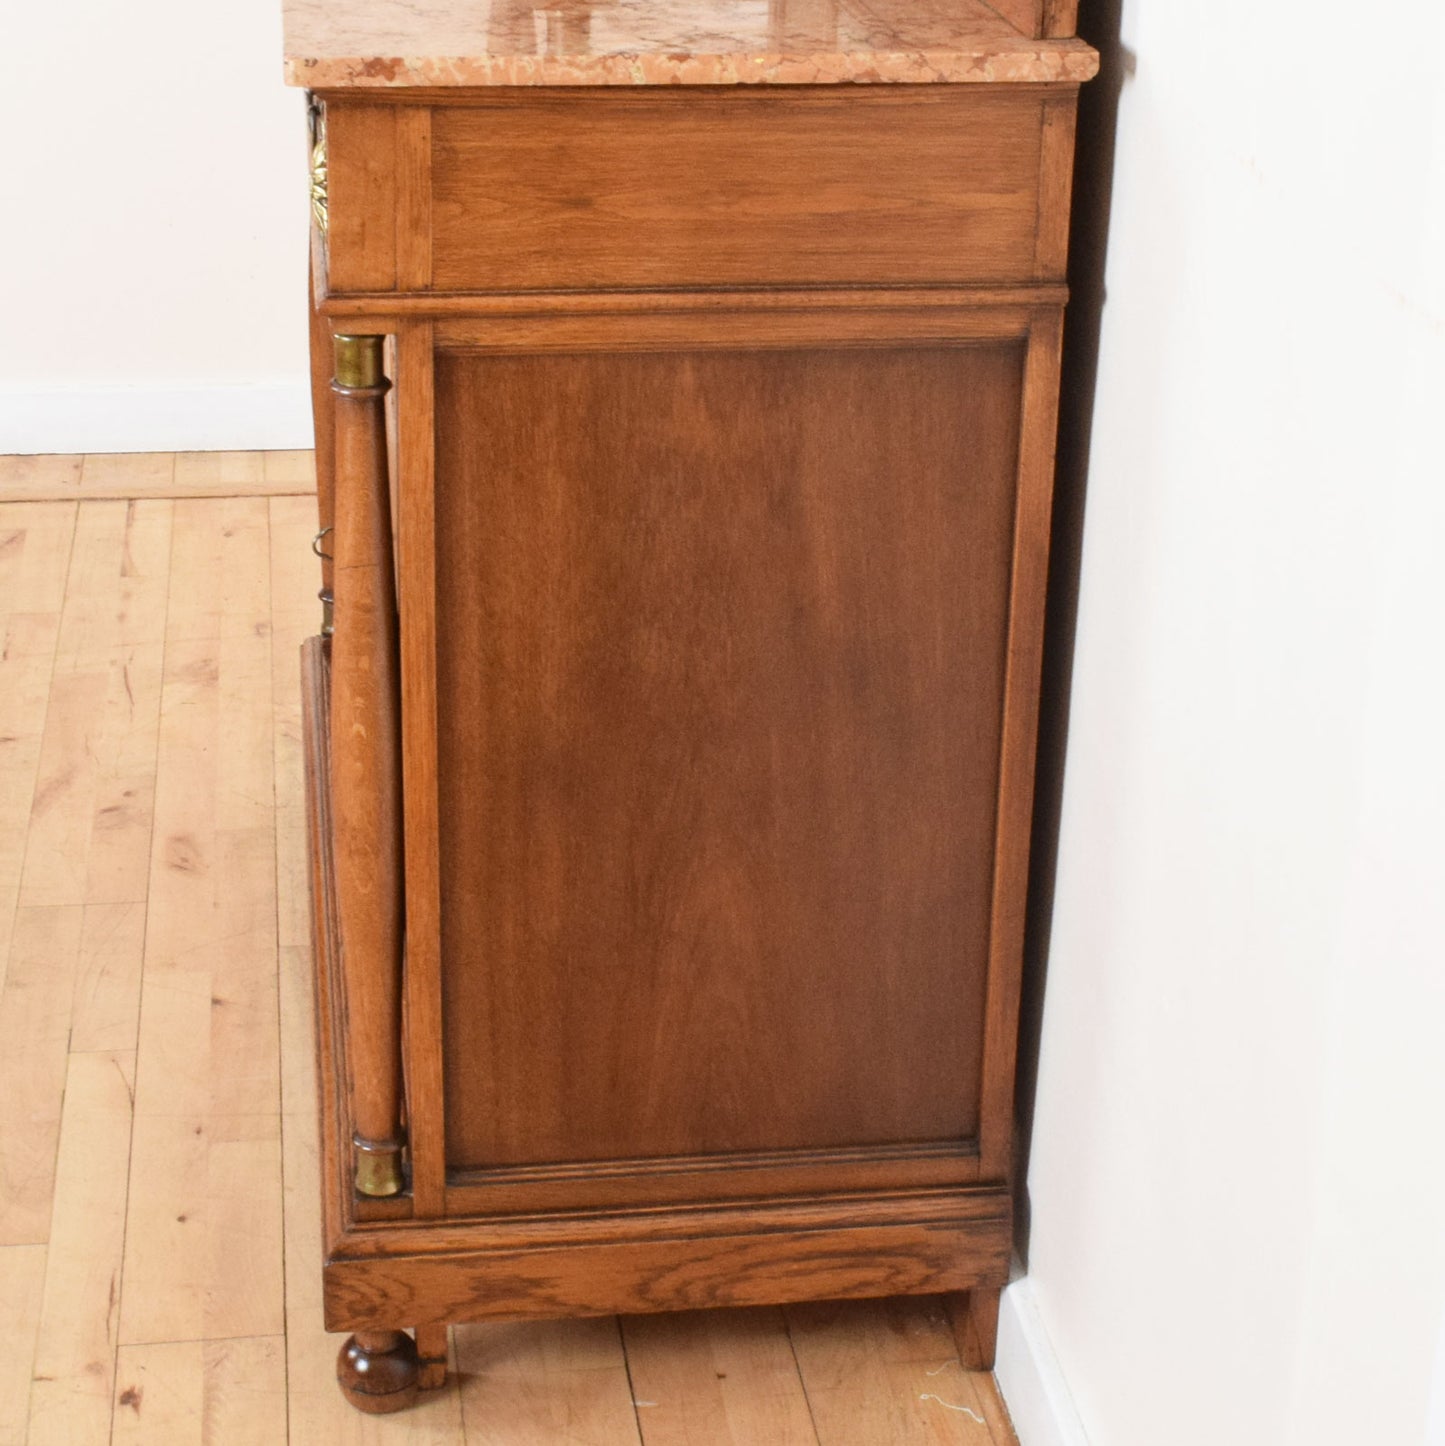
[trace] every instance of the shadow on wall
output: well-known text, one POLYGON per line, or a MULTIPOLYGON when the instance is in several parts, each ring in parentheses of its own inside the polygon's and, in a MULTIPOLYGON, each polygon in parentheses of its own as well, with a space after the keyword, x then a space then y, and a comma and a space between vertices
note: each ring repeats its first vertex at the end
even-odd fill
POLYGON ((1027 1182, 1054 897, 1069 714, 1087 477, 1096 384, 1119 96, 1134 59, 1119 42, 1122 0, 1092 0, 1081 7, 1079 33, 1100 51, 1101 73, 1080 90, 1069 269, 1070 296, 1063 351, 1060 420, 1043 668, 1015 1108, 1018 1127, 1016 1237, 1019 1253, 1027 1266, 1031 1223, 1027 1182))

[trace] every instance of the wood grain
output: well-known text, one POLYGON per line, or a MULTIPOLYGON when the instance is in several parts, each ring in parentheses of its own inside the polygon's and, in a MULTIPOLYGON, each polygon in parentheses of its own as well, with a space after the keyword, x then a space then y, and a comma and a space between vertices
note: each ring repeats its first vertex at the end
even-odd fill
POLYGON ((725 1192, 741 1197, 803 1196, 828 1191, 843 1176, 855 1190, 905 1190, 978 1183, 978 1157, 971 1141, 928 1144, 917 1142, 852 1150, 822 1149, 647 1158, 621 1161, 448 1172, 446 1196, 448 1210, 455 1215, 507 1214, 521 1211, 623 1206, 643 1195, 654 1205, 702 1203, 725 1192))
POLYGON ((163 642, 170 581, 173 502, 153 499, 124 500, 86 500, 79 506, 71 561, 74 574, 68 583, 58 649, 62 662, 74 669, 124 650, 163 642))
MULTIPOLYGON (((11 934, 27 843, 27 822, 31 812, 42 745, 59 618, 57 612, 18 612, 0 615, 0 695, 6 699, 4 733, 8 741, 0 748, 0 984, 3 984, 3 959, 8 958, 11 934)), ((7 535, 0 526, 0 539, 7 535)))
POLYGON ((30 1386, 47 1253, 45 1245, 0 1246, 0 1299, 7 1307, 0 1311, 0 1441, 15 1446, 25 1446, 30 1386))
POLYGON ((399 1156, 402 1106, 401 1011, 402 932, 400 698, 397 608, 384 396, 387 384, 352 388, 333 383, 337 478, 333 542, 336 629, 331 644, 331 757, 332 839, 343 979, 351 1116, 357 1138, 399 1156))
POLYGON ((790 1306, 787 1311, 790 1335, 810 1401, 820 1446, 845 1446, 866 1441, 871 1446, 917 1446, 959 1442, 959 1446, 1006 1446, 1012 1435, 994 1435, 971 1376, 960 1367, 946 1316, 938 1300, 895 1300, 870 1306, 828 1302, 790 1306))
POLYGON ((391 290, 397 279, 397 242, 396 109, 388 106, 349 102, 342 105, 326 104, 328 155, 329 224, 324 240, 328 286, 334 290, 391 290))
POLYGON ((1017 511, 1013 530, 1015 555, 1010 582, 1009 624, 994 878, 983 1079, 985 1096, 980 1148, 984 1178, 1007 1178, 1012 1164, 1014 1075, 1033 792, 1045 597, 1047 582, 1062 316, 1057 312, 1040 316, 1031 335, 1024 378, 1023 419, 1018 457, 1017 511))
POLYGON ((60 614, 67 584, 71 548, 77 509, 72 501, 6 503, 0 533, 0 594, 8 614, 60 614))
POLYGON ((443 353, 437 374, 439 573, 470 580, 453 594, 438 657, 443 801, 442 887, 449 1164, 490 1165, 968 1138, 978 1129, 979 1066, 1021 356, 1007 345, 937 349, 485 359, 443 353))
POLYGON ((1035 309, 1023 305, 980 308, 943 304, 929 292, 886 292, 886 299, 864 306, 774 308, 747 303, 735 309, 686 311, 679 308, 617 310, 616 314, 576 313, 565 307, 549 313, 506 315, 468 320, 450 317, 435 324, 438 351, 466 350, 494 355, 597 352, 615 355, 630 352, 687 354, 712 350, 834 350, 840 348, 895 347, 904 340, 918 345, 1017 340, 1026 335, 1035 309))
POLYGON ((56 1173, 53 1217, 30 1401, 28 1446, 73 1446, 77 1443, 106 1441, 110 1434, 130 1148, 135 1058, 133 1052, 101 1052, 70 1055, 56 1173))
POLYGON ((977 1289, 949 1297, 947 1302, 960 1361, 970 1372, 992 1371, 996 1354, 1000 1292, 996 1289, 977 1289))
POLYGON ((81 481, 82 492, 91 496, 161 497, 171 495, 175 484, 176 454, 172 452, 87 454, 84 459, 81 481))
POLYGON ((614 290, 592 292, 473 293, 437 291, 397 294, 386 293, 326 294, 318 304, 326 317, 345 318, 355 328, 397 327, 403 318, 463 321, 478 335, 499 320, 534 318, 558 322, 591 317, 637 315, 665 317, 681 313, 693 319, 709 315, 723 320, 737 313, 801 313, 804 320, 851 311, 957 308, 994 311, 1014 307, 1057 306, 1067 302, 1067 287, 1056 281, 983 286, 769 288, 744 290, 713 288, 703 291, 660 291, 614 290))
POLYGON ((274 1111, 277 1096, 274 794, 267 503, 262 499, 176 503, 174 586, 168 617, 142 1002, 137 1107, 138 1116, 244 1116, 274 1111), (235 706, 242 697, 254 699, 254 707, 235 706))
MULTIPOLYGON (((105 706, 111 668, 102 665, 79 672, 67 671, 53 674, 27 846, 26 868, 21 880, 20 905, 53 906, 84 903, 87 890, 87 855, 95 812, 95 796, 98 786, 96 736, 103 723, 119 721, 105 706)), ((144 874, 134 888, 144 892, 144 874)), ((159 650, 147 660, 159 664, 159 650)))
POLYGON ((286 1439, 286 1387, 284 1342, 278 1337, 206 1341, 190 1341, 123 1347, 119 1353, 112 1439, 116 1446, 213 1446, 272 1446, 286 1439))
POLYGON ((275 828, 268 505, 265 499, 177 502, 174 509, 171 598, 167 613, 153 841, 150 862, 125 1276, 146 1286, 122 1293, 120 1335, 125 1344, 280 1334, 281 1326, 281 1220, 277 1038, 275 828))
POLYGON ((1044 0, 1043 17, 1043 35, 1052 38, 1072 37, 1077 33, 1077 20, 1079 0, 1044 0))
POLYGON ((0 455, 0 503, 27 500, 72 500, 78 495, 84 457, 79 454, 42 454, 38 455, 0 455))
POLYGON ((188 454, 118 454, 112 457, 65 455, 0 456, 0 504, 22 501, 118 500, 208 496, 309 494, 316 489, 310 450, 254 453, 188 454), (88 464, 82 478, 82 464, 88 464))
POLYGON ((70 1051, 135 1051, 138 1032, 146 910, 144 900, 134 902, 88 905, 84 908, 78 967, 72 1000, 70 1051))
POLYGON ((457 1328, 457 1356, 467 1440, 474 1446, 528 1446, 564 1440, 638 1445, 639 1437, 626 1360, 616 1320, 609 1319, 562 1322, 522 1322, 457 1328))
MULTIPOLYGON (((1027 280, 1036 222, 1042 87, 935 87, 643 91, 601 95, 587 90, 479 95, 466 107, 438 107, 433 113, 432 281, 437 288, 460 290, 1027 280)), ((336 275, 339 241, 333 235, 331 286, 341 292, 355 283, 336 275)))
POLYGON ((772 1446, 813 1446, 816 1440, 807 1398, 782 1311, 774 1307, 749 1310, 696 1312, 625 1318, 622 1324, 629 1374, 645 1446, 679 1446, 704 1441, 719 1446, 748 1446, 765 1440, 772 1446))
POLYGON ((72 575, 62 616, 20 898, 28 904, 133 903, 145 898, 158 734, 163 642, 168 597, 172 504, 162 500, 82 502, 78 510, 71 561, 72 575))
POLYGON ((122 1301, 120 1340, 126 1344, 225 1338, 250 1334, 280 1334, 283 1329, 281 1259, 282 1241, 279 1120, 276 1115, 206 1117, 187 1114, 137 1117, 132 1137, 132 1176, 125 1258, 125 1278, 147 1281, 146 1289, 127 1292, 122 1301))
POLYGON ((1076 93, 1051 97, 1044 103, 1039 176, 1039 222, 1035 246, 1035 273, 1039 278, 1062 277, 1067 269, 1071 193, 1072 189, 1077 98, 1076 93))
POLYGON ((404 291, 423 291, 430 288, 432 277, 432 151, 431 110, 424 105, 398 109, 395 122, 397 207, 396 272, 398 289, 404 291))
POLYGON ((414 1207, 420 1217, 440 1217, 447 1211, 442 1053, 433 1046, 442 1033, 439 800, 436 675, 438 612, 448 606, 436 578, 434 473, 435 436, 433 327, 424 323, 407 325, 398 335, 398 527, 403 746, 407 770, 403 818, 406 880, 406 1077, 414 1207))
POLYGON ((334 1243, 324 1271, 327 1328, 363 1329, 404 1309, 413 1321, 431 1322, 645 1312, 773 1304, 815 1298, 860 1298, 1001 1285, 1007 1276, 1009 1197, 1000 1191, 903 1198, 855 1197, 624 1217, 563 1216, 531 1227, 508 1221, 369 1229, 334 1243))
POLYGON ((77 972, 83 912, 79 906, 20 908, 16 914, 3 990, 0 994, 0 1097, 6 1104, 0 1119, 0 1246, 44 1243, 48 1240, 56 1153, 60 1129, 74 983, 77 972))

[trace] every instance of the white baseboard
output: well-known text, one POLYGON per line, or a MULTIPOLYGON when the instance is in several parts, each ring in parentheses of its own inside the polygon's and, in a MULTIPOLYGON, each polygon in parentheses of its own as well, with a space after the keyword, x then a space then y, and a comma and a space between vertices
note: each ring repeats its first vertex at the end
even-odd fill
POLYGON ((260 383, 46 389, 25 390, 0 386, 0 454, 276 450, 300 450, 312 446, 309 381, 303 378, 260 383))
POLYGON ((1021 1446, 1088 1446, 1088 1440, 1058 1361, 1041 1320, 1030 1280, 1026 1277, 1015 1280, 1002 1295, 995 1373, 999 1388, 1009 1409, 1021 1446))

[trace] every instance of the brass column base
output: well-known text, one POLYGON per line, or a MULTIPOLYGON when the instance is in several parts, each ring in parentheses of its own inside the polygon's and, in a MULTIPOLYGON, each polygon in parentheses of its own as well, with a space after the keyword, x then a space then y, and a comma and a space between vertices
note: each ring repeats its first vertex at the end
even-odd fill
POLYGON ((403 1141, 396 1139, 384 1141, 369 1141, 354 1135, 354 1184, 357 1192, 368 1197, 381 1198, 398 1195, 405 1190, 405 1179, 402 1164, 403 1141))

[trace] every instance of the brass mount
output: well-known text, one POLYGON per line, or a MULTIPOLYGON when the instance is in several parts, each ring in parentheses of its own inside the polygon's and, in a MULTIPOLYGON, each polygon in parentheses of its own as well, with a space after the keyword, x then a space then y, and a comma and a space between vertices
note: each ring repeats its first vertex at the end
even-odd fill
POLYGON ((334 372, 334 386, 345 391, 365 391, 379 388, 384 389, 389 385, 383 373, 383 335, 341 335, 334 336, 335 361, 334 372))
POLYGON ((318 103, 312 102, 311 121, 312 146, 310 160, 310 201, 312 213, 318 230, 324 235, 328 228, 328 195, 327 142, 324 111, 318 103))
POLYGON ((402 1163, 403 1141, 396 1139, 381 1141, 368 1141, 357 1135, 353 1137, 354 1157, 354 1181, 356 1192, 375 1199, 398 1195, 406 1188, 402 1163))

